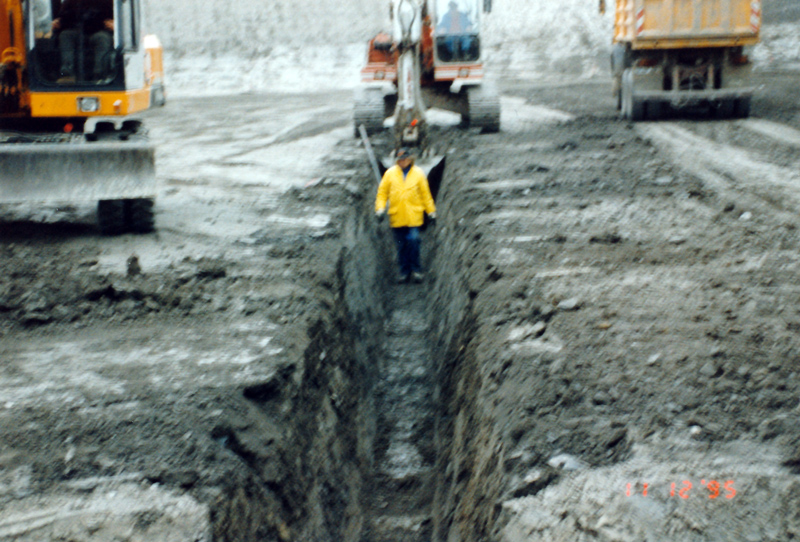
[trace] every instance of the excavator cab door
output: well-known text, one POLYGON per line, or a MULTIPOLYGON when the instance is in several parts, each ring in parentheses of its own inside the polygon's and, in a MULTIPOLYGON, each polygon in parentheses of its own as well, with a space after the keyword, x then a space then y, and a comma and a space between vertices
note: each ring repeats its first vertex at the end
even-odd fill
POLYGON ((122 51, 124 66, 125 86, 128 90, 145 88, 145 60, 142 51, 142 21, 140 0, 116 0, 116 11, 118 24, 115 25, 115 31, 119 45, 122 51))

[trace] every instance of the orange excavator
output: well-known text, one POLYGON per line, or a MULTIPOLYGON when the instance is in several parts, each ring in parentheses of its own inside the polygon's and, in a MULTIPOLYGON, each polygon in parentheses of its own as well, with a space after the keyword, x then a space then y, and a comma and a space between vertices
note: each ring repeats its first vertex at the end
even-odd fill
POLYGON ((484 78, 484 49, 481 39, 481 16, 490 10, 490 0, 391 0, 393 30, 391 35, 382 33, 370 41, 367 62, 361 72, 361 86, 357 89, 354 111, 354 123, 357 136, 361 124, 369 134, 379 132, 393 110, 396 146, 415 146, 424 150, 427 146, 425 112, 431 106, 461 114, 463 123, 493 133, 500 129, 500 97, 484 78))
POLYGON ((150 232, 154 227, 153 205, 156 191, 154 148, 147 139, 140 113, 153 106, 163 105, 165 100, 162 47, 155 36, 143 34, 142 0, 64 0, 4 0, 0 0, 0 203, 36 202, 69 203, 97 201, 99 229, 106 234, 150 232))

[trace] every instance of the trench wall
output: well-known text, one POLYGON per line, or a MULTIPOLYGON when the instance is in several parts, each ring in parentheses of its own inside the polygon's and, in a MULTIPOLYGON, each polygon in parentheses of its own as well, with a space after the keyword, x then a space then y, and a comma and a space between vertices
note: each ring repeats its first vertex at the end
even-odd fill
POLYGON ((321 195, 306 194, 302 197, 314 203, 327 202, 332 206, 344 197, 349 204, 338 207, 336 235, 316 243, 308 256, 312 265, 303 267, 317 286, 314 296, 319 303, 306 322, 296 322, 300 333, 307 322, 307 341, 300 361, 279 371, 274 381, 243 391, 242 408, 248 410, 240 427, 221 427, 213 437, 220 440, 246 464, 248 471, 225 482, 225 488, 212 505, 214 541, 297 540, 344 542, 360 542, 365 519, 361 504, 363 486, 372 468, 376 421, 373 390, 378 374, 374 361, 379 354, 385 316, 381 297, 385 276, 382 252, 386 239, 378 235, 368 200, 373 197, 371 177, 365 175, 349 181, 347 192, 337 188, 321 189, 321 195), (335 199, 325 199, 335 192, 335 199))
POLYGON ((431 328, 439 385, 439 415, 436 428, 437 473, 434 509, 434 541, 486 541, 496 539, 496 528, 505 478, 503 470, 504 454, 502 431, 493 418, 492 407, 485 393, 493 363, 481 357, 481 333, 491 332, 483 322, 486 313, 480 306, 493 295, 490 286, 495 269, 479 256, 480 234, 475 232, 468 217, 475 211, 459 197, 459 187, 445 178, 437 204, 444 223, 436 232, 435 253, 431 262, 431 274, 436 278, 430 293, 431 328))
POLYGON ((286 510, 305 510, 303 514, 292 518, 298 540, 322 540, 359 542, 365 519, 361 505, 363 486, 373 466, 373 451, 377 420, 373 390, 378 378, 376 359, 379 355, 385 316, 381 298, 385 278, 381 248, 384 241, 375 228, 369 203, 371 183, 364 176, 363 197, 354 207, 343 228, 343 246, 339 254, 332 288, 336 293, 330 315, 321 318, 310 331, 310 344, 305 353, 305 368, 292 406, 297 421, 286 441, 291 444, 286 450, 285 463, 296 461, 299 483, 294 485, 293 500, 286 510))

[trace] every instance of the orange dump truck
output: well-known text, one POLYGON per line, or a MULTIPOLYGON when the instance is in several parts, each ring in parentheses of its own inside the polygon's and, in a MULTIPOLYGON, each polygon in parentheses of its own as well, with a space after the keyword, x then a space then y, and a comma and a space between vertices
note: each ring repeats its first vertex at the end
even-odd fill
MULTIPOLYGON (((751 99, 754 91, 750 81, 752 66, 747 51, 759 41, 761 22, 761 0, 616 0, 612 65, 617 103, 624 117, 631 120, 655 119, 660 117, 665 107, 680 108, 708 105, 721 117, 745 117, 749 115, 751 99)), ((601 10, 605 9, 604 0, 601 0, 601 10)))

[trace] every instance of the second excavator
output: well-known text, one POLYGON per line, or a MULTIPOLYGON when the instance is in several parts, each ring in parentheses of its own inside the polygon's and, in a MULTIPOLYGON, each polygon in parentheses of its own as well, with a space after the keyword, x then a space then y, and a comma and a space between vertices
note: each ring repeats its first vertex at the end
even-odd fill
POLYGON ((481 15, 491 10, 489 0, 391 0, 392 35, 381 33, 370 41, 367 63, 361 72, 361 86, 357 89, 354 116, 355 130, 363 124, 368 133, 378 133, 383 127, 385 119, 393 113, 396 146, 414 146, 424 151, 427 147, 427 128, 425 113, 428 108, 433 107, 461 114, 463 123, 493 133, 500 129, 500 103, 498 94, 484 77, 484 49, 481 42, 481 15))

